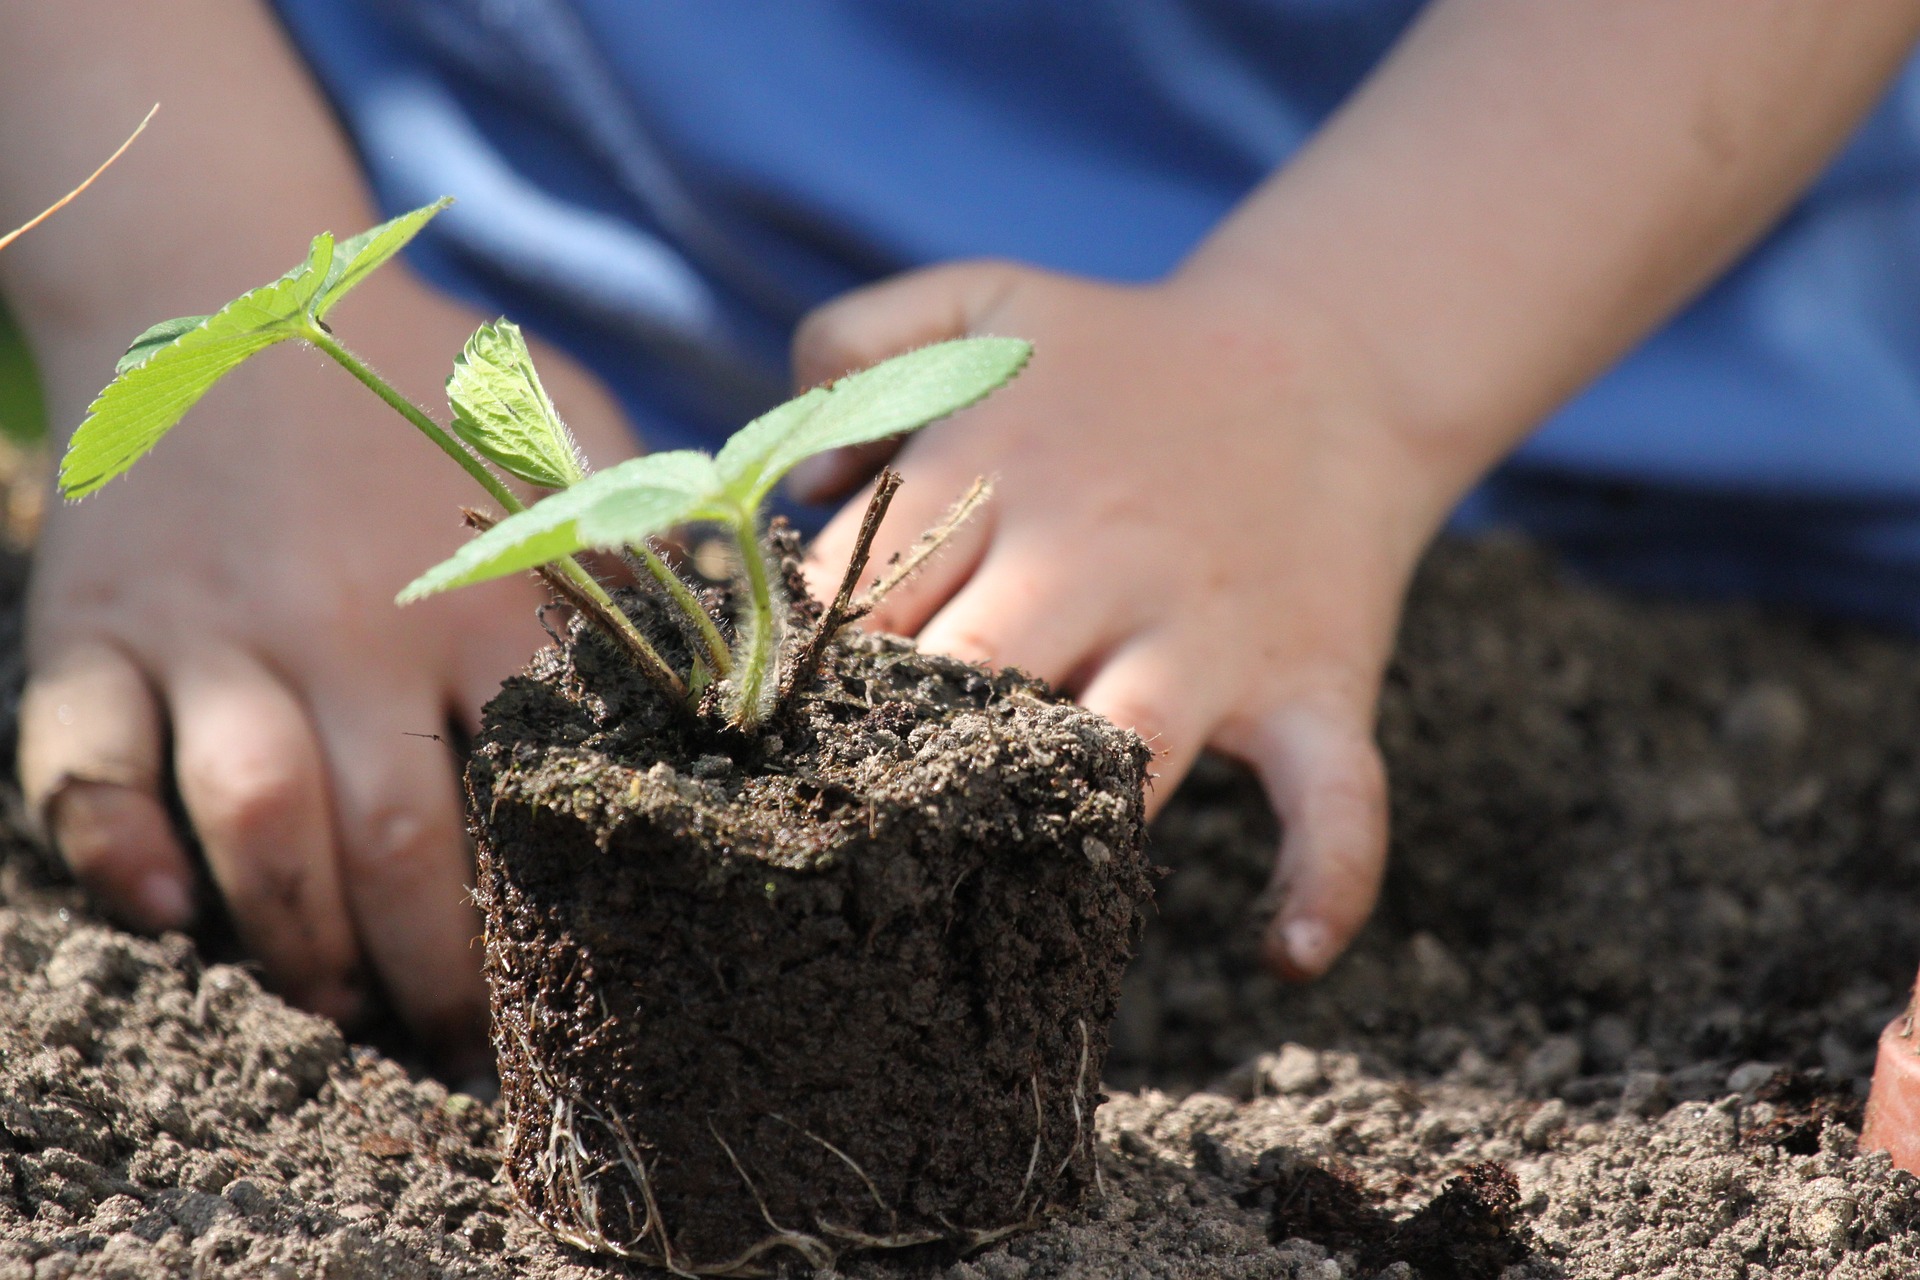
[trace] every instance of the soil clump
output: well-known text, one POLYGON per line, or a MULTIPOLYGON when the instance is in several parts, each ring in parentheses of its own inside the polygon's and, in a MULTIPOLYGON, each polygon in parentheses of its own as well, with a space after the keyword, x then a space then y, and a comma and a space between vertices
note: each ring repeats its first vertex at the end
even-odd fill
MULTIPOLYGON (((1395 784, 1395 852, 1380 915, 1325 982, 1282 989, 1252 967, 1250 904, 1271 858, 1273 825, 1244 771, 1209 762, 1151 833, 1152 854, 1170 869, 1121 999, 1095 1151, 1102 1188, 1040 1228, 969 1255, 847 1256, 829 1273, 865 1280, 1050 1280, 1069 1277, 1296 1280, 1463 1274, 1490 1242, 1525 1252, 1500 1266, 1503 1280, 1655 1275, 1690 1280, 1920 1275, 1920 1182, 1854 1147, 1857 1100, 1879 1027, 1902 1008, 1920 946, 1920 648, 1905 639, 1743 609, 1648 604, 1569 583, 1535 550, 1494 542, 1440 547, 1418 584, 1383 709, 1382 734, 1395 784), (1273 1240, 1276 1178, 1317 1168, 1350 1192, 1341 1215, 1288 1220, 1273 1240), (1389 1243, 1423 1214, 1449 1226, 1439 1255, 1389 1243)), ((623 1271, 559 1245, 519 1214, 497 1173, 497 1111, 414 1076, 262 993, 243 971, 204 962, 185 938, 138 939, 111 929, 10 835, 0 876, 0 1280, 271 1277, 598 1280, 623 1271)))

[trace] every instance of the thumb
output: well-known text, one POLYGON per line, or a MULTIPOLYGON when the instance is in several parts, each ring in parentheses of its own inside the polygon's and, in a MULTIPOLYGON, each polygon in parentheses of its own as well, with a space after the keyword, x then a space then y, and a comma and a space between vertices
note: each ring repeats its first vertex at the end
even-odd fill
POLYGON ((810 312, 798 325, 792 342, 792 362, 796 387, 810 387, 870 366, 898 353, 935 342, 967 335, 985 323, 1015 286, 1022 269, 1012 264, 988 261, 946 264, 904 274, 842 295, 810 312))
POLYGON ((1387 785, 1384 764, 1370 732, 1370 717, 1362 709, 1295 704, 1271 711, 1223 746, 1255 767, 1282 826, 1282 842, 1267 895, 1277 906, 1261 946, 1267 965, 1286 978, 1305 979, 1322 975, 1352 940, 1373 910, 1383 875, 1388 835, 1387 785))

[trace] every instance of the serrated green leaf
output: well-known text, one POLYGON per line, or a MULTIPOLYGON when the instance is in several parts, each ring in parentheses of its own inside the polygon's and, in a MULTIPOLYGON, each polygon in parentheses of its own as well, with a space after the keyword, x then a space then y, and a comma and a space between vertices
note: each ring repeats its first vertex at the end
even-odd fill
POLYGON ((698 451, 680 450, 639 457, 597 473, 509 517, 464 545, 458 552, 408 585, 396 599, 404 604, 457 587, 533 568, 588 549, 611 550, 641 542, 685 522, 722 517, 724 497, 713 459, 698 451))
POLYGON ((483 326, 469 339, 447 383, 453 431, 483 456, 513 475, 544 488, 563 489, 580 482, 586 474, 576 444, 555 410, 540 381, 520 329, 504 318, 483 326))
POLYGON ((258 351, 295 335, 333 257, 331 237, 323 235, 314 239, 307 262, 274 282, 246 294, 155 348, 139 363, 126 368, 97 397, 70 442, 60 467, 59 491, 70 500, 86 496, 124 472, 156 443, 218 380, 258 351))
POLYGON ((341 242, 338 246, 332 265, 313 310, 316 319, 323 318, 343 296, 408 244, 431 219, 453 202, 451 197, 443 197, 430 205, 405 213, 341 242))
POLYGON ((212 317, 204 315, 177 318, 161 322, 151 327, 138 336, 116 364, 116 373, 122 373, 146 361, 160 348, 169 344, 189 331, 206 323, 212 317))
POLYGON ((865 443, 908 432, 975 403, 1016 374, 1031 356, 1031 344, 1012 338, 978 337, 946 341, 899 355, 824 388, 816 388, 754 420, 731 438, 716 459, 730 495, 747 508, 754 509, 789 470, 804 458, 836 448, 865 443))

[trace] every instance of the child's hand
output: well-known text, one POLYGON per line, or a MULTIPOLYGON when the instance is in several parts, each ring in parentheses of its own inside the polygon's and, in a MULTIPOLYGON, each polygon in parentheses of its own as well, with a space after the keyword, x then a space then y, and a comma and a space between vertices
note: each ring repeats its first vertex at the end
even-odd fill
MULTIPOLYGON (((1387 839, 1384 774, 1372 732, 1377 692, 1409 570, 1455 494, 1395 432, 1359 363, 1327 334, 1264 309, 1258 314, 1190 282, 1124 288, 997 263, 938 267, 856 293, 813 315, 795 342, 798 380, 813 384, 912 346, 971 332, 1029 338, 1036 354, 1022 377, 980 407, 913 437, 894 461, 907 480, 893 503, 875 563, 931 525, 978 474, 993 476, 997 496, 925 570, 886 601, 872 625, 920 637, 924 646, 967 659, 1022 668, 1074 692, 1085 705, 1142 734, 1158 754, 1150 807, 1158 808, 1207 745, 1256 767, 1285 828, 1274 882, 1282 903, 1266 943, 1271 964, 1296 976, 1321 973, 1365 921, 1378 887, 1387 839)), ((814 549, 817 588, 837 581, 860 515, 855 502, 826 529, 814 549)), ((853 485, 868 457, 834 459, 802 480, 809 497, 835 496, 853 485)))
MULTIPOLYGON (((276 988, 301 1005, 349 1021, 377 980, 404 1017, 456 1066, 483 1062, 485 1002, 474 941, 479 933, 450 723, 472 730, 480 707, 543 639, 533 614, 546 595, 524 576, 398 610, 395 590, 464 540, 460 504, 486 505, 469 480, 330 362, 287 346, 232 374, 131 478, 50 514, 36 561, 29 612, 30 679, 21 711, 21 773, 28 800, 76 876, 121 917, 146 928, 184 927, 196 913, 190 859, 167 808, 170 790, 244 943, 276 988)), ((399 272, 374 279, 353 302, 355 331, 422 404, 436 398, 440 373, 480 318, 440 300, 399 272)), ((599 464, 634 452, 623 425, 565 364, 542 353, 543 370, 599 464)))

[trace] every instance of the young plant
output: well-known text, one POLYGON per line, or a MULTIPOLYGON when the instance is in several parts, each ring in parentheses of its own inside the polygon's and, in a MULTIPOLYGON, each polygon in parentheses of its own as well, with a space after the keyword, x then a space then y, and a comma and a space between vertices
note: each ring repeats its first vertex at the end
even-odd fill
MULTIPOLYGON (((1031 350, 1016 339, 974 338, 934 344, 804 393, 745 425, 714 457, 691 449, 652 454, 592 474, 546 394, 518 328, 503 319, 482 326, 466 344, 449 379, 450 429, 407 400, 336 339, 325 317, 346 293, 405 246, 450 200, 444 199, 336 244, 329 234, 314 238, 305 263, 214 313, 164 322, 139 335, 72 439, 60 470, 60 491, 69 499, 83 498, 130 468, 220 379, 258 352, 285 340, 305 341, 333 358, 466 470, 507 514, 503 519, 469 513, 481 534, 400 592, 400 604, 456 587, 531 569, 617 641, 647 677, 669 695, 694 701, 710 683, 725 681, 721 703, 730 724, 757 726, 812 667, 831 632, 860 613, 850 602, 852 579, 865 568, 862 550, 838 599, 789 672, 779 670, 785 602, 760 538, 763 503, 786 473, 809 455, 906 433, 978 400, 1019 371, 1031 350), (651 546, 652 538, 691 522, 720 525, 738 549, 734 643, 651 546), (682 621, 695 656, 684 675, 670 666, 577 557, 594 550, 633 554, 642 562, 682 621), (555 493, 528 508, 487 464, 555 493)), ((878 490, 868 525, 876 522, 893 490, 890 482, 878 490)), ((978 487, 950 524, 979 503, 978 487)))

